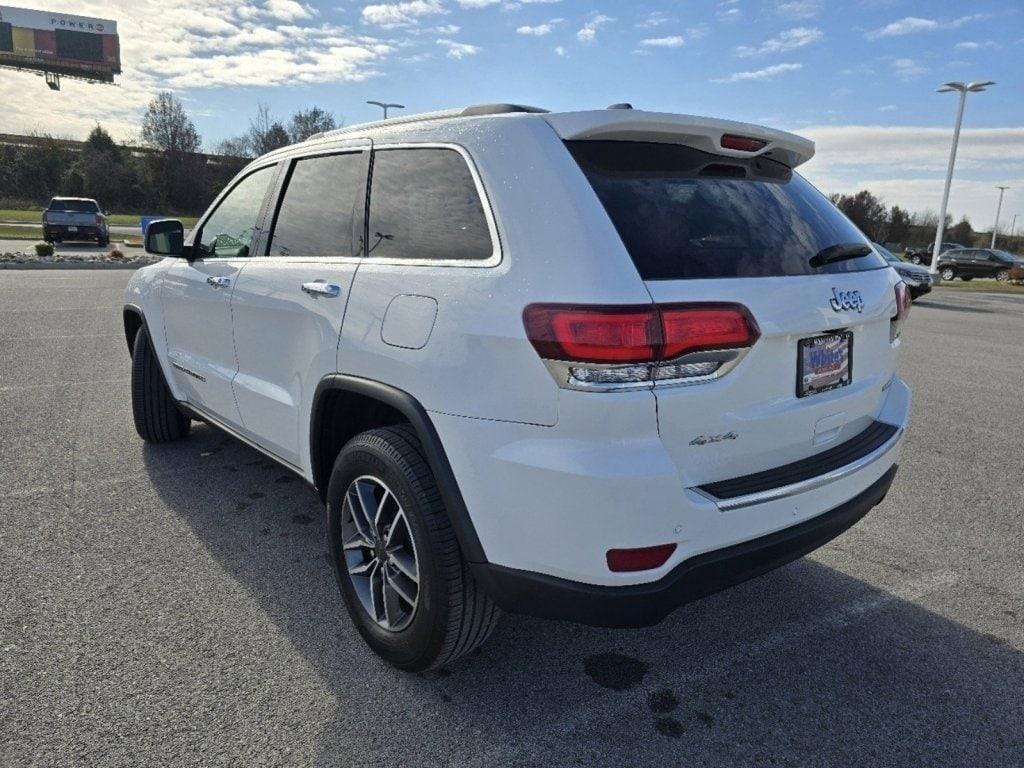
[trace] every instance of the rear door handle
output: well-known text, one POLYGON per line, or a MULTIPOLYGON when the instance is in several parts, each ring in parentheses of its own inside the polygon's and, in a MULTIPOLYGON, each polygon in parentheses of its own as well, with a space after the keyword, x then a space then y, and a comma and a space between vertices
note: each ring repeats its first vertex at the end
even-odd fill
POLYGON ((303 283, 300 290, 315 297, 321 297, 334 298, 339 296, 341 291, 340 286, 320 280, 303 283))
POLYGON ((219 276, 210 276, 205 280, 208 284, 216 288, 226 288, 231 286, 231 280, 229 277, 219 276))

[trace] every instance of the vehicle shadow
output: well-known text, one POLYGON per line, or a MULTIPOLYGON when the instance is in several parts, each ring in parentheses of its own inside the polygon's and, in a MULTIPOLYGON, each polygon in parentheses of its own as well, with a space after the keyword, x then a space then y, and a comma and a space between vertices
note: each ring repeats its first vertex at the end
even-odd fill
MULTIPOLYGON (((155 489, 231 577, 248 592, 319 677, 336 701, 336 711, 323 723, 313 762, 324 765, 350 764, 355 746, 376 765, 398 765, 415 753, 418 765, 625 765, 658 756, 689 765, 1020 765, 1024 760, 1024 655, 997 637, 977 632, 809 558, 676 612, 654 629, 613 631, 507 615, 487 645, 449 672, 415 675, 399 673, 373 657, 350 625, 324 553, 323 512, 314 492, 297 477, 206 425, 196 425, 187 442, 145 448, 145 460, 155 489)), ((904 573, 908 598, 915 599, 914 575, 904 573)))
POLYGON ((971 306, 945 303, 935 299, 919 299, 914 302, 914 306, 918 306, 931 309, 956 312, 983 314, 993 314, 994 310, 976 306, 971 306))

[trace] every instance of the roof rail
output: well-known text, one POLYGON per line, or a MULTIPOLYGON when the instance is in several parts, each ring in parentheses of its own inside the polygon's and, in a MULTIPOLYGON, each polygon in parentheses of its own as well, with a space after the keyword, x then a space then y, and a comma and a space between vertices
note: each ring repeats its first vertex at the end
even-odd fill
POLYGON ((536 107, 512 104, 481 104, 467 107, 394 117, 386 120, 373 121, 344 127, 316 134, 310 137, 305 141, 314 141, 329 138, 336 138, 349 134, 362 132, 369 130, 421 122, 459 117, 481 116, 514 113, 548 113, 548 110, 536 107))
POLYGON ((482 104, 469 106, 462 110, 461 116, 479 116, 514 113, 531 113, 535 114, 544 113, 550 113, 546 109, 525 105, 502 103, 496 103, 492 104, 482 104))

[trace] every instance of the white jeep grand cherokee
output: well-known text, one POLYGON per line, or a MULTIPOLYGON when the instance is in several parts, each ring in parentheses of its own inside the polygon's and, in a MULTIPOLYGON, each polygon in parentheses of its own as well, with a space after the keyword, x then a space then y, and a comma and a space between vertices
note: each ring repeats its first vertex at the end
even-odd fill
POLYGON ((336 130, 259 158, 237 176, 186 238, 179 221, 150 224, 146 250, 170 257, 138 271, 128 286, 123 322, 133 357, 132 393, 135 424, 144 441, 182 439, 193 418, 217 426, 303 476, 326 502, 328 548, 350 616, 372 649, 401 669, 420 670, 446 665, 484 642, 503 610, 606 626, 643 626, 658 622, 674 608, 798 558, 843 532, 883 499, 893 479, 911 396, 896 372, 901 326, 911 303, 905 286, 849 221, 793 169, 813 155, 813 143, 787 133, 721 120, 618 109, 555 114, 513 105, 488 105, 336 130))

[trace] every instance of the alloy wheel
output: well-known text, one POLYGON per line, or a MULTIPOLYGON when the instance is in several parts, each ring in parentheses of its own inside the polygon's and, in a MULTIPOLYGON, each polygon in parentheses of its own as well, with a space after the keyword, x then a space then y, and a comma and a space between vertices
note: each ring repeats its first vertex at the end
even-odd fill
POLYGON ((355 479, 346 491, 341 516, 341 530, 346 571, 363 608, 379 627, 397 633, 407 627, 414 617, 418 602, 420 578, 415 544, 407 516, 397 498, 381 479, 367 475, 355 479))
POLYGON ((950 281, 954 279, 955 275, 954 271, 948 268, 941 271, 941 276, 942 280, 946 281, 950 281))

